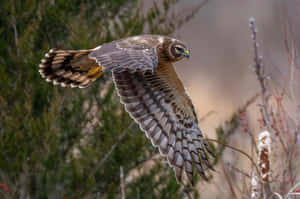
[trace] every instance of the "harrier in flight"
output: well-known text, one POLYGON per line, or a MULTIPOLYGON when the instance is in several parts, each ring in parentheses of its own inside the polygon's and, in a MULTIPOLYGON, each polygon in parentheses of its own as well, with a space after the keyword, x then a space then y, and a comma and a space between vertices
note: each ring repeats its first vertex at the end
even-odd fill
POLYGON ((182 174, 185 173, 189 180, 193 185, 193 179, 194 171, 200 174, 203 179, 207 180, 207 170, 212 168, 211 160, 210 156, 214 156, 202 134, 199 128, 196 114, 192 103, 182 83, 178 77, 173 67, 173 63, 191 55, 189 51, 184 43, 176 39, 164 36, 154 35, 141 35, 122 39, 103 44, 93 49, 85 50, 59 50, 53 49, 49 51, 41 62, 39 71, 42 77, 56 85, 84 88, 91 84, 105 72, 111 71, 116 88, 121 101, 124 105, 126 110, 150 140, 154 146, 158 147, 161 155, 166 156, 169 164, 174 170, 178 182, 182 183, 182 174))

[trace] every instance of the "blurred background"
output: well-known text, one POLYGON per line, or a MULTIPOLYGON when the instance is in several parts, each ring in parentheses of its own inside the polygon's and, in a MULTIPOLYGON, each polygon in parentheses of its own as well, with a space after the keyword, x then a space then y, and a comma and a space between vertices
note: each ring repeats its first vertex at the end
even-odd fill
MULTIPOLYGON (((282 103, 285 109, 287 126, 298 134, 298 112, 300 96, 299 81, 299 63, 297 51, 299 44, 299 18, 300 2, 296 0, 248 0, 244 1, 232 0, 159 0, 154 1, 130 0, 6 0, 0 4, 0 182, 0 198, 48 198, 52 199, 87 198, 220 198, 250 198, 251 192, 236 186, 231 190, 233 182, 245 182, 245 187, 251 187, 249 176, 245 178, 224 167, 229 162, 246 172, 251 172, 251 164, 232 151, 214 143, 218 155, 216 159, 216 171, 209 183, 199 182, 195 188, 177 185, 173 172, 158 154, 158 150, 152 147, 151 143, 131 120, 120 104, 109 73, 85 90, 55 87, 42 79, 38 72, 38 64, 49 48, 74 49, 82 49, 93 48, 100 44, 124 37, 142 34, 155 34, 170 35, 185 41, 191 50, 191 58, 175 64, 176 70, 194 103, 200 122, 200 127, 206 136, 220 140, 220 131, 227 143, 251 153, 251 136, 245 138, 244 126, 237 117, 241 114, 248 119, 247 127, 254 138, 261 131, 259 103, 260 86, 252 68, 254 61, 253 43, 249 26, 249 18, 254 16, 259 45, 259 54, 263 56, 263 62, 266 73, 270 78, 268 82, 270 96, 283 98, 282 103), (226 170, 231 179, 232 184, 227 185, 226 170)), ((290 188, 299 178, 297 170, 292 181, 283 186, 284 177, 271 187, 281 187, 282 194, 290 188)))

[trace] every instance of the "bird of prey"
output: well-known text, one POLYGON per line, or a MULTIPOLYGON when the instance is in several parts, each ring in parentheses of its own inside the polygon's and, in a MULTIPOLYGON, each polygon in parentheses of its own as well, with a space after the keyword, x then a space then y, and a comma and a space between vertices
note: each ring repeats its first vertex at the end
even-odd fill
POLYGON ((199 173, 202 178, 208 180, 207 170, 212 169, 211 156, 215 155, 210 149, 199 128, 196 114, 192 103, 182 83, 178 77, 173 67, 173 63, 191 55, 186 45, 181 41, 167 36, 151 35, 142 35, 122 39, 103 44, 93 49, 85 50, 61 50, 53 49, 49 51, 41 62, 39 71, 42 77, 56 85, 84 88, 91 84, 104 73, 110 71, 120 99, 126 110, 150 140, 154 146, 158 147, 161 155, 166 156, 169 164, 174 169, 177 182, 182 183, 183 181, 182 174, 185 173, 190 183, 193 183, 194 172, 199 173))

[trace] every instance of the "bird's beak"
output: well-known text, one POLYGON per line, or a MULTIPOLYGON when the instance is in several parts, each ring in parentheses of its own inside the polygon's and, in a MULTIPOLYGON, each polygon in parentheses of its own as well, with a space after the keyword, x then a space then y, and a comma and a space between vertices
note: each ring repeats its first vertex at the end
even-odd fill
POLYGON ((190 58, 190 54, 189 50, 185 50, 183 54, 186 58, 190 58))

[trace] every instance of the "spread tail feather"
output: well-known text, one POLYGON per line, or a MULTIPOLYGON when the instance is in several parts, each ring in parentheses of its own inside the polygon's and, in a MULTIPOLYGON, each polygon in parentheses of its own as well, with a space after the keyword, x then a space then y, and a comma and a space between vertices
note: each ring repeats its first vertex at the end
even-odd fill
POLYGON ((41 60, 41 64, 39 66, 39 71, 42 77, 46 79, 46 81, 51 82, 55 85, 60 85, 65 88, 66 86, 83 88, 88 86, 103 74, 102 67, 98 65, 94 59, 89 58, 89 54, 94 50, 59 50, 51 49, 47 54, 46 52, 44 59, 41 60))

